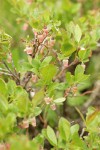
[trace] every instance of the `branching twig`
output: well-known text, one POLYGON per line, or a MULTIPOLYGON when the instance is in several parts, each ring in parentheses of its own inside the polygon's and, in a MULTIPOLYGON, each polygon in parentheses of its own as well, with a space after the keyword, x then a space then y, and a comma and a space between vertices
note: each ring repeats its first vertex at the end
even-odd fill
POLYGON ((10 73, 15 80, 17 84, 17 82, 20 83, 20 79, 19 76, 18 76, 12 72, 10 68, 8 66, 4 60, 3 62, 4 66, 5 66, 9 73, 9 75, 10 73), (16 79, 17 79, 17 80, 16 81, 16 79))
POLYGON ((100 81, 97 81, 95 84, 95 88, 91 95, 90 96, 89 100, 84 104, 85 109, 88 108, 89 105, 94 101, 96 97, 100 92, 100 81))
POLYGON ((58 75, 57 75, 55 79, 59 78, 60 77, 61 77, 65 70, 74 65, 78 63, 78 60, 73 61, 70 65, 69 63, 68 67, 62 69, 58 75))
POLYGON ((31 78, 32 74, 32 72, 27 72, 22 80, 21 86, 22 85, 25 90, 26 88, 26 87, 31 78))
POLYGON ((7 64, 3 61, 3 63, 9 72, 11 75, 12 73, 12 76, 19 80, 19 79, 10 69, 7 64))
POLYGON ((7 76, 11 76, 13 75, 6 72, 0 71, 0 74, 9 75, 7 76))

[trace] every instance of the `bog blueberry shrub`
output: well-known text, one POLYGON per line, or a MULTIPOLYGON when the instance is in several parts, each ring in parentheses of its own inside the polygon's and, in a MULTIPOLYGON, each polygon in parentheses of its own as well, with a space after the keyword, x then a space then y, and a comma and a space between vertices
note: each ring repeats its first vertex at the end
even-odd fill
POLYGON ((11 14, 12 18, 11 21, 12 26, 8 31, 5 23, 3 28, 3 25, 0 30, 0 150, 67 150, 100 150, 100 110, 96 107, 84 107, 88 100, 87 94, 92 94, 94 90, 88 91, 89 83, 90 85, 91 74, 88 74, 87 68, 89 63, 93 56, 94 50, 99 46, 100 32, 100 23, 99 0, 93 1, 55 0, 50 1, 36 0, 5 0, 4 5, 8 5, 11 10, 11 14), (81 123, 75 121, 79 116, 82 120, 81 123), (85 116, 81 109, 82 105, 86 112, 85 116), (70 108, 69 112, 65 110, 70 108), (71 119, 69 114, 72 114, 71 119), (87 90, 84 91, 85 86, 87 90))

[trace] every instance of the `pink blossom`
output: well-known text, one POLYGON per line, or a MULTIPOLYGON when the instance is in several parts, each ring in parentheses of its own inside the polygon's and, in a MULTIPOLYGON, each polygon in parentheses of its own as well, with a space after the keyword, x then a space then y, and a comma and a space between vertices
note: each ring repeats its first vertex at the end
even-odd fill
POLYGON ((47 36, 48 33, 48 28, 46 27, 43 28, 44 34, 45 32, 47 36))
POLYGON ((7 58, 7 62, 10 63, 12 62, 12 55, 13 54, 9 53, 7 58))
POLYGON ((24 51, 29 55, 33 53, 33 48, 31 47, 26 47, 26 49, 24 51))
POLYGON ((34 117, 32 118, 31 119, 31 125, 34 127, 36 127, 36 118, 34 117))
POLYGON ((32 75, 32 82, 35 83, 37 82, 37 75, 32 75))
POLYGON ((44 36, 42 34, 38 35, 39 44, 40 43, 42 43, 44 39, 44 36))
POLYGON ((64 68, 68 67, 68 64, 69 60, 67 59, 65 60, 63 60, 63 66, 64 68))
POLYGON ((70 92, 70 88, 67 88, 64 95, 66 98, 68 96, 70 92))
POLYGON ((56 105, 54 103, 50 105, 50 107, 52 110, 56 110, 56 105))
POLYGON ((72 92, 75 94, 77 92, 78 88, 75 86, 73 87, 72 88, 72 92))
POLYGON ((8 143, 5 144, 7 150, 10 150, 10 144, 8 143))
POLYGON ((33 0, 26 0, 26 1, 30 6, 32 4, 33 0))
POLYGON ((4 144, 0 144, 0 150, 5 150, 5 145, 4 144))
POLYGON ((47 105, 51 103, 50 102, 52 101, 52 98, 48 97, 45 97, 44 100, 47 105))
POLYGON ((28 128, 29 127, 29 123, 28 120, 23 120, 22 123, 19 124, 20 127, 24 129, 28 128))
POLYGON ((29 25, 26 23, 25 22, 22 28, 25 32, 27 30, 29 25))

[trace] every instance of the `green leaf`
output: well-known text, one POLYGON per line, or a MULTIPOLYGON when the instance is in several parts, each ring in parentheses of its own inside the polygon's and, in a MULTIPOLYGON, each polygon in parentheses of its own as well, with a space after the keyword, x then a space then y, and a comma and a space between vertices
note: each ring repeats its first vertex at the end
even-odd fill
POLYGON ((84 68, 80 65, 78 65, 75 70, 75 82, 80 83, 78 82, 82 82, 87 79, 88 79, 89 75, 85 75, 84 72, 84 68))
POLYGON ((52 58, 52 56, 48 56, 42 61, 41 66, 41 68, 46 66, 51 62, 52 58))
POLYGON ((60 83, 55 82, 51 82, 51 84, 49 84, 48 89, 48 93, 54 92, 54 90, 58 88, 59 84, 60 83))
POLYGON ((6 99, 3 95, 2 96, 0 92, 0 113, 3 112, 1 113, 6 113, 6 112, 8 108, 8 103, 6 99))
POLYGON ((67 72, 66 75, 66 79, 68 84, 71 85, 74 83, 74 76, 69 72, 67 72))
POLYGON ((84 96, 80 97, 82 96, 78 96, 74 97, 76 96, 72 97, 69 96, 67 99, 67 101, 68 105, 72 106, 76 106, 83 105, 86 100, 87 100, 87 96, 84 96))
POLYGON ((68 141, 70 137, 71 132, 70 131, 70 124, 66 119, 62 118, 59 120, 59 129, 60 135, 63 140, 68 141))
POLYGON ((79 125, 78 124, 74 124, 76 125, 71 126, 70 130, 71 128, 71 135, 76 134, 74 133, 78 133, 79 129, 79 125))
POLYGON ((36 93, 32 100, 33 108, 34 108, 39 104, 40 104, 44 97, 44 90, 42 89, 36 93))
POLYGON ((29 109, 31 101, 30 103, 27 92, 22 88, 23 87, 18 86, 15 91, 15 97, 13 102, 17 108, 18 110, 18 116, 22 117, 28 115, 29 113, 29 109))
POLYGON ((24 62, 22 67, 23 69, 23 70, 27 71, 31 71, 32 67, 32 65, 30 63, 26 62, 24 62))
POLYGON ((14 90, 17 86, 15 82, 16 81, 10 80, 9 80, 7 84, 8 91, 9 93, 10 94, 14 92, 14 90))
POLYGON ((39 59, 37 58, 33 59, 32 60, 32 67, 31 71, 38 75, 39 75, 39 70, 41 63, 39 59))
POLYGON ((78 53, 78 55, 81 61, 84 62, 86 61, 84 60, 87 60, 90 54, 90 50, 80 50, 78 53))
POLYGON ((31 141, 37 143, 40 145, 42 145, 44 142, 44 136, 41 134, 39 134, 31 141))
POLYGON ((79 74, 84 74, 84 69, 81 65, 77 65, 76 69, 75 70, 75 76, 77 76, 79 74))
POLYGON ((98 132, 99 127, 100 123, 100 110, 98 110, 92 107, 91 106, 88 110, 88 112, 86 118, 86 122, 87 130, 90 132, 98 132))
POLYGON ((0 90, 2 94, 2 95, 7 96, 7 86, 5 82, 1 79, 0 80, 0 90))
POLYGON ((76 24, 75 29, 74 35, 75 41, 79 43, 82 35, 82 32, 78 24, 77 26, 76 24))
POLYGON ((6 120, 8 125, 12 128, 13 127, 15 122, 16 122, 16 117, 14 113, 9 113, 7 116, 6 120))
POLYGON ((9 50, 11 43, 12 37, 11 36, 7 34, 3 31, 0 29, 0 62, 1 62, 3 58, 3 60, 6 59, 8 52, 9 54, 9 50))
POLYGON ((73 34, 74 32, 74 30, 75 26, 73 22, 72 21, 68 24, 67 29, 68 31, 73 34))
POLYGON ((47 66, 42 68, 40 71, 41 80, 43 80, 43 84, 48 84, 46 85, 50 84, 51 80, 52 82, 52 79, 55 75, 57 71, 57 67, 52 64, 50 64, 47 66))
POLYGON ((51 145, 56 146, 57 146, 57 139, 53 129, 49 126, 47 128, 47 137, 51 145))
POLYGON ((41 63, 39 59, 37 58, 33 59, 32 60, 32 64, 33 68, 35 68, 39 69, 41 63))
POLYGON ((88 79, 89 75, 85 75, 84 72, 85 69, 80 65, 78 65, 75 70, 75 82, 77 83, 82 82, 88 79))
POLYGON ((83 140, 79 137, 78 133, 74 133, 72 137, 72 142, 70 144, 71 148, 70 146, 71 149, 80 150, 88 150, 87 147, 87 146, 83 140))
POLYGON ((54 99, 54 103, 58 104, 64 102, 66 99, 64 97, 60 97, 62 98, 59 98, 55 100, 54 99))
POLYGON ((65 42, 65 44, 64 42, 61 48, 61 51, 66 57, 71 55, 76 49, 71 43, 69 43, 65 42))
POLYGON ((34 115, 37 116, 42 112, 42 109, 39 107, 35 107, 34 110, 34 115))

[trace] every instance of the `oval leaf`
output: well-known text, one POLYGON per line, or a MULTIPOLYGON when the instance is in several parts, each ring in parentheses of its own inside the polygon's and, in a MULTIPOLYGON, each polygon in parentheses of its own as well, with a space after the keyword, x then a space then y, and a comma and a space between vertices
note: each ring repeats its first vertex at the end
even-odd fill
POLYGON ((56 136, 53 129, 49 126, 47 128, 47 137, 49 141, 51 144, 51 145, 56 146, 57 146, 57 141, 56 136))
POLYGON ((61 103, 65 101, 66 99, 64 97, 60 97, 62 98, 59 98, 53 101, 58 104, 59 103, 61 103))

